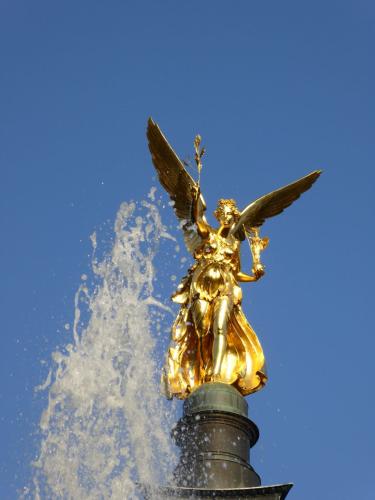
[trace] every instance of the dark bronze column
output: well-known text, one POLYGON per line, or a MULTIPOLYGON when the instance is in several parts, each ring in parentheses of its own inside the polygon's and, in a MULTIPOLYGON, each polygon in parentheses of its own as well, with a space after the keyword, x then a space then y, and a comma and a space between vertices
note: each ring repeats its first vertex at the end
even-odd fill
POLYGON ((184 403, 184 413, 173 432, 173 436, 181 451, 180 461, 175 472, 176 485, 186 487, 211 488, 234 488, 259 486, 261 482, 258 475, 249 464, 249 449, 258 441, 259 431, 255 424, 247 418, 247 403, 237 390, 230 385, 218 383, 210 383, 202 386, 193 393, 184 403))
POLYGON ((263 487, 259 476, 250 465, 250 449, 257 442, 259 435, 258 427, 248 418, 248 406, 246 400, 233 386, 221 383, 206 383, 192 393, 184 403, 183 415, 172 432, 172 436, 181 450, 180 460, 175 471, 175 487, 160 488, 151 495, 145 495, 151 498, 163 498, 171 500, 182 498, 207 498, 212 497, 225 499, 236 498, 258 500, 283 500, 292 486, 288 484, 263 487))

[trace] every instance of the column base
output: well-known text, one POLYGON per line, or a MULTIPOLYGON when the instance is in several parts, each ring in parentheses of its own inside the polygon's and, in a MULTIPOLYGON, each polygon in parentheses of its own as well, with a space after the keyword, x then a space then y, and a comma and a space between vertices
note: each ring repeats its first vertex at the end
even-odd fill
POLYGON ((158 488, 151 492, 151 490, 144 490, 144 496, 146 500, 160 499, 167 500, 191 499, 200 498, 216 498, 224 500, 228 499, 255 500, 284 500, 293 485, 291 484, 280 484, 282 485, 265 486, 261 486, 250 488, 218 489, 181 488, 166 487, 158 488))

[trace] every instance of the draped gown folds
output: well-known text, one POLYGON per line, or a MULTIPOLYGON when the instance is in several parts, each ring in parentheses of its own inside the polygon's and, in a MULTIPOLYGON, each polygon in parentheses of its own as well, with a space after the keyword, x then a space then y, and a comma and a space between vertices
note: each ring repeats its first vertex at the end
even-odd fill
POLYGON ((221 297, 228 297, 231 306, 231 312, 228 319, 227 346, 221 368, 219 382, 233 384, 244 396, 261 388, 266 383, 265 360, 261 345, 254 331, 246 319, 241 307, 242 292, 236 281, 235 276, 239 268, 240 261, 239 257, 240 243, 234 236, 222 237, 215 230, 211 230, 208 238, 195 252, 196 263, 189 269, 187 276, 183 278, 172 298, 174 302, 182 305, 172 328, 172 342, 168 350, 165 368, 163 376, 167 393, 183 399, 192 391, 206 381, 210 381, 213 367, 212 353, 213 335, 211 326, 215 313, 215 307, 221 297), (208 324, 197 329, 193 319, 193 310, 199 300, 209 301, 209 311, 204 315, 208 324))

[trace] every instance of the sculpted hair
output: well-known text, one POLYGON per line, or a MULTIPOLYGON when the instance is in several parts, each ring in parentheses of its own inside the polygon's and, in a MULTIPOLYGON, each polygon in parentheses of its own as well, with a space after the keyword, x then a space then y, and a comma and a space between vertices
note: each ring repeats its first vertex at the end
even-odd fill
POLYGON ((230 207, 231 210, 235 219, 236 219, 237 221, 240 216, 240 212, 237 207, 236 203, 234 199, 220 199, 218 202, 217 208, 214 212, 215 217, 218 219, 223 212, 224 207, 230 207))

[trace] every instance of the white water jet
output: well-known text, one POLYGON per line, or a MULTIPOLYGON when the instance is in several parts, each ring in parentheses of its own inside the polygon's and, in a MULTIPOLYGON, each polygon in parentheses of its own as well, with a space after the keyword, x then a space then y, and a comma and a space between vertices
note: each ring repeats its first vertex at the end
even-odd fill
MULTIPOLYGON (((34 486, 34 499, 140 499, 136 484, 164 485, 170 478, 176 459, 176 452, 168 433, 177 418, 170 404, 163 400, 159 388, 159 368, 157 359, 154 320, 167 308, 154 297, 154 258, 161 238, 170 238, 163 225, 155 203, 143 202, 140 207, 133 203, 123 203, 118 211, 114 227, 115 235, 112 250, 99 262, 94 256, 92 264, 98 283, 92 292, 86 284, 86 276, 75 297, 75 316, 72 342, 64 350, 53 354, 55 366, 39 389, 49 386, 48 403, 40 422, 42 437, 39 456, 35 463, 34 486), (82 316, 86 314, 88 319, 82 328, 82 316)), ((92 238, 95 256, 96 234, 92 238)))

